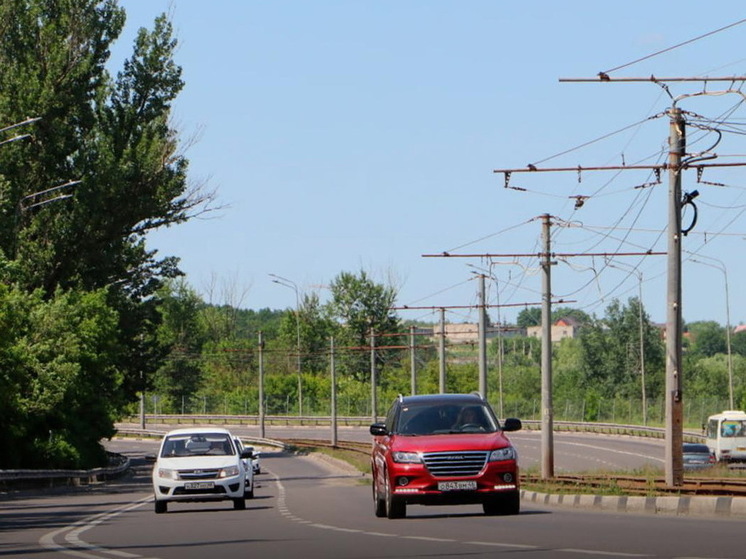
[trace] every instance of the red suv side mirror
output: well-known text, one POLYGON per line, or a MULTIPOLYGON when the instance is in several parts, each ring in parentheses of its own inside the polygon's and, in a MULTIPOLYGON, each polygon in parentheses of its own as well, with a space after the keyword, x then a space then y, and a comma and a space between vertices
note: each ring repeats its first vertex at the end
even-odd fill
POLYGON ((370 426, 370 434, 374 436, 382 436, 389 435, 384 423, 375 423, 370 426))
POLYGON ((509 432, 513 431, 517 431, 522 429, 522 423, 520 419, 514 418, 506 418, 503 427, 503 431, 509 432))

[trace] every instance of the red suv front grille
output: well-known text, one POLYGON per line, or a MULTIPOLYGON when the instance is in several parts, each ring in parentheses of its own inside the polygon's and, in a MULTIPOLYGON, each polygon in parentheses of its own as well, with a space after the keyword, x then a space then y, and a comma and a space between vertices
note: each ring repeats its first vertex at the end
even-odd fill
POLYGON ((483 468, 487 459, 488 453, 484 451, 451 451, 447 452, 431 452, 423 454, 423 462, 434 477, 457 477, 476 476, 483 468))

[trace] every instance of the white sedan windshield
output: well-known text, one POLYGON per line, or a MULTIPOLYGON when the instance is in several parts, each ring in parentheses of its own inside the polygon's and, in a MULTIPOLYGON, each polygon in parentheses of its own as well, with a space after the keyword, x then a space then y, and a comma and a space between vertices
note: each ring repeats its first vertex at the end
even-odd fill
POLYGON ((164 442, 161 454, 162 457, 187 457, 199 455, 234 455, 235 451, 229 437, 221 433, 202 433, 198 434, 186 434, 169 436, 164 442))

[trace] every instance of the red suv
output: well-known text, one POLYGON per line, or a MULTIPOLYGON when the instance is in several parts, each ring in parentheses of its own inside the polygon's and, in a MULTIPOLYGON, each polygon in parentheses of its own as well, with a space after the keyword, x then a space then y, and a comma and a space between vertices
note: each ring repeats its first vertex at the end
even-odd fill
POLYGON ((399 397, 391 406, 385 422, 372 424, 369 431, 374 437, 371 463, 373 479, 372 483, 375 515, 392 519, 405 517, 407 504, 439 505, 458 504, 482 504, 485 515, 518 514, 520 509, 519 474, 516 451, 503 432, 521 430, 521 420, 508 418, 502 428, 488 403, 479 394, 439 394, 399 397))

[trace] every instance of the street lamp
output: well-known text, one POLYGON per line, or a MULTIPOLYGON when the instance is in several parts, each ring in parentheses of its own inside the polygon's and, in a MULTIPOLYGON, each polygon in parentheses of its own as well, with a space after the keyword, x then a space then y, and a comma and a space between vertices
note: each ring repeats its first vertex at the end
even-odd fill
POLYGON ((298 385, 298 415, 302 417, 302 388, 301 365, 301 345, 300 322, 300 299, 298 287, 296 283, 286 278, 270 273, 269 276, 275 279, 271 280, 277 284, 291 289, 295 292, 296 300, 296 315, 297 337, 297 363, 298 385))
MULTIPOLYGON (((42 119, 39 117, 35 117, 33 118, 28 118, 25 120, 14 124, 9 126, 4 127, 0 129, 0 134, 5 132, 25 125, 34 123, 42 119)), ((0 145, 2 145, 29 138, 31 137, 31 134, 21 134, 5 140, 0 141, 0 145)))
POLYGON ((729 409, 734 409, 733 380, 733 363, 731 345, 731 330, 729 304, 729 291, 728 284, 727 269, 723 261, 714 257, 702 255, 697 255, 710 260, 714 260, 721 265, 717 265, 690 258, 689 261, 709 266, 722 271, 724 275, 725 287, 726 311, 726 336, 728 363, 729 391, 729 409))

